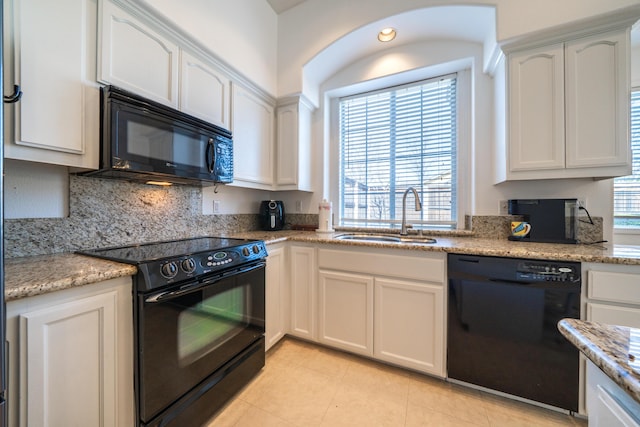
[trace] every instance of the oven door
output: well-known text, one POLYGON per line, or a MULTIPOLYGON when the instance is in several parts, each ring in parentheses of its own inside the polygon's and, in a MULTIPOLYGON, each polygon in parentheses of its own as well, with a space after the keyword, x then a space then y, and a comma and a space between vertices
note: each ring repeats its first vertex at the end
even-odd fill
POLYGON ((141 422, 147 422, 250 345, 263 336, 265 329, 265 263, 261 262, 232 272, 227 272, 189 283, 184 283, 159 292, 138 295, 136 316, 138 320, 137 339, 137 366, 136 385, 138 392, 138 411, 141 422))

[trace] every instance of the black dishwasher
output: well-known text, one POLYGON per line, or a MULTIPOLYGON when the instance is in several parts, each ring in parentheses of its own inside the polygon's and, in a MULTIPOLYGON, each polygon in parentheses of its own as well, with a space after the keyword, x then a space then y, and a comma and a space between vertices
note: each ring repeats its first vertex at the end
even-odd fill
POLYGON ((448 254, 448 332, 447 369, 449 378, 574 412, 578 412, 579 378, 579 351, 561 335, 557 328, 557 322, 563 318, 580 318, 581 273, 579 262, 570 262, 448 254))

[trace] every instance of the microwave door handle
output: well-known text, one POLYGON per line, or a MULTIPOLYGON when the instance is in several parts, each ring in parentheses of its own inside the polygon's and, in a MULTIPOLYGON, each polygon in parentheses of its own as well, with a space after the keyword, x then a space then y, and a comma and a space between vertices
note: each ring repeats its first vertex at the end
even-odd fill
POLYGON ((215 162, 215 153, 214 140, 213 138, 209 138, 206 149, 205 154, 207 165, 207 166, 209 173, 213 173, 214 172, 215 162))

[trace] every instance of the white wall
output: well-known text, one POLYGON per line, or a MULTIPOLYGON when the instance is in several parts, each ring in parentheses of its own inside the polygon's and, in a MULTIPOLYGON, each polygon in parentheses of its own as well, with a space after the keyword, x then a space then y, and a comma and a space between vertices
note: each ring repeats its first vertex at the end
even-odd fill
POLYGON ((277 70, 276 61, 278 37, 277 16, 265 0, 142 0, 182 28, 225 62, 270 94, 275 96, 277 89, 277 70))
POLYGON ((312 100, 315 96, 305 93, 303 67, 313 58, 324 49, 355 30, 373 22, 407 11, 426 7, 459 4, 497 6, 497 23, 496 36, 499 41, 515 38, 524 34, 640 4, 640 0, 540 0, 536 1, 524 0, 469 0, 457 2, 446 0, 423 0, 401 1, 375 0, 307 0, 307 1, 281 14, 278 20, 278 97, 303 93, 312 100))

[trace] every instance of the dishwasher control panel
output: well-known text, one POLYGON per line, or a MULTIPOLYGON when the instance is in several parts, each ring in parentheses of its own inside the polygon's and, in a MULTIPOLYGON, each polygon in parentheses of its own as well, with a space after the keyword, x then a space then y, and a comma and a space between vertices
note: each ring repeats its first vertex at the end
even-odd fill
POLYGON ((530 260, 520 260, 517 265, 516 276, 518 280, 537 281, 575 282, 581 280, 580 263, 568 263, 530 260))

